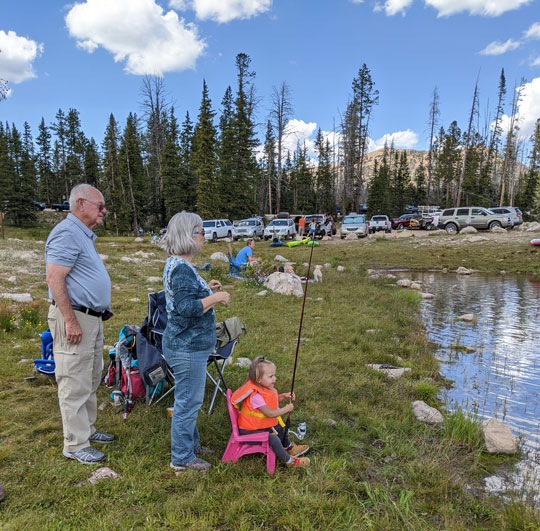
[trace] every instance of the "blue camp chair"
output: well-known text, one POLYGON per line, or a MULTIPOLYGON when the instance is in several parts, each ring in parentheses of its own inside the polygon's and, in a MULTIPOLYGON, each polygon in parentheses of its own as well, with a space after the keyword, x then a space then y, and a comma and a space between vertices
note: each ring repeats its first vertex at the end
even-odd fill
POLYGON ((228 253, 227 256, 229 263, 229 275, 239 274, 242 273, 242 264, 238 264, 231 253, 228 253))
POLYGON ((42 352, 42 358, 34 360, 34 365, 37 372, 41 374, 54 377, 55 371, 55 364, 53 352, 53 340, 51 332, 48 330, 41 334, 42 352))

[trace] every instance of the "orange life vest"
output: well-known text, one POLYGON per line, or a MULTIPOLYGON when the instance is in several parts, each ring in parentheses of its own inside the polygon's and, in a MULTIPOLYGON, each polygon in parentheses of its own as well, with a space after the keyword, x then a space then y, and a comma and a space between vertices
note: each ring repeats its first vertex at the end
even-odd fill
POLYGON ((259 386, 248 380, 232 394, 231 401, 236 408, 239 403, 243 401, 241 408, 239 411, 238 426, 243 429, 248 430, 256 430, 269 428, 278 425, 278 417, 273 418, 265 416, 259 409, 251 407, 251 397, 252 393, 256 392, 260 394, 271 409, 277 409, 279 404, 277 390, 273 388, 269 389, 259 386))

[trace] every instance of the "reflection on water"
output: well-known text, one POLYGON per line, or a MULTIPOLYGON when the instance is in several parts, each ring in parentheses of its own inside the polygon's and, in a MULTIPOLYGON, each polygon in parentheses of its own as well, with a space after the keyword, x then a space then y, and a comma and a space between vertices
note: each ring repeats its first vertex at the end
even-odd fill
POLYGON ((443 392, 449 409, 458 406, 483 418, 494 417, 508 424, 514 433, 519 433, 524 437, 526 446, 540 447, 540 344, 540 282, 523 277, 502 275, 492 276, 476 274, 469 276, 428 272, 424 273, 408 273, 407 277, 422 281, 422 291, 433 293, 435 299, 425 299, 422 304, 422 315, 430 340, 439 345, 436 355, 442 362, 440 367, 442 375, 455 382, 452 388, 443 392), (464 314, 475 314, 476 322, 468 323, 457 319, 464 314))
POLYGON ((406 272, 398 275, 422 282, 422 291, 431 293, 436 297, 423 300, 421 307, 422 316, 430 340, 438 345, 436 355, 440 362, 441 375, 454 382, 452 389, 442 391, 449 410, 459 407, 475 414, 482 419, 494 417, 510 426, 514 435, 522 435, 526 458, 517 465, 516 473, 486 478, 486 488, 494 492, 503 492, 508 489, 522 493, 525 498, 540 504, 537 486, 540 473, 540 282, 518 276, 491 276, 476 274, 469 276, 429 272, 417 273, 406 272), (477 318, 472 324, 457 319, 463 314, 474 314, 477 318))

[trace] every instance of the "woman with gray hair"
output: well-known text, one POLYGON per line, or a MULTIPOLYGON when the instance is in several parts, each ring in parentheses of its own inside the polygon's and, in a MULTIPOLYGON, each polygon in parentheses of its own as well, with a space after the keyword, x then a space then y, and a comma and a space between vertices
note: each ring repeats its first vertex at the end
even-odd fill
POLYGON ((196 456, 213 452, 199 444, 199 435, 196 425, 198 413, 204 398, 207 359, 213 352, 216 342, 215 316, 214 307, 217 303, 228 307, 230 300, 229 293, 221 291, 222 287, 219 281, 211 280, 208 284, 198 273, 191 261, 204 245, 204 230, 202 226, 202 220, 198 215, 184 211, 176 214, 170 220, 162 245, 169 255, 164 270, 163 277, 168 319, 162 342, 164 357, 172 369, 175 377, 175 397, 171 431, 171 468, 178 470, 192 469, 203 470, 210 468, 210 463, 196 456))

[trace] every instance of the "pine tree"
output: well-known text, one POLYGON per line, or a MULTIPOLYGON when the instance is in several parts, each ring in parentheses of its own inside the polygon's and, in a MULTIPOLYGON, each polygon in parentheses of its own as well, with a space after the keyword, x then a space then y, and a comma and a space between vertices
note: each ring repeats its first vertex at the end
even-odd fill
POLYGON ((272 107, 270 112, 270 116, 273 123, 276 138, 277 148, 277 172, 276 195, 276 213, 282 209, 281 202, 281 196, 283 173, 283 158, 284 152, 283 142, 286 135, 286 127, 289 120, 293 114, 293 109, 291 101, 291 94, 290 87, 283 81, 279 88, 274 87, 272 97, 272 107))
POLYGON ((71 185, 67 168, 67 121, 66 116, 60 108, 55 116, 56 121, 51 124, 50 128, 56 135, 54 154, 55 172, 58 178, 62 183, 62 196, 55 198, 57 202, 63 199, 68 199, 70 193, 71 185))
POLYGON ((195 127, 193 138, 193 150, 192 161, 197 183, 197 210, 200 216, 204 219, 212 218, 221 210, 217 193, 217 183, 216 179, 217 173, 216 144, 217 132, 213 121, 215 113, 212 109, 211 101, 208 94, 208 88, 206 83, 203 79, 203 84, 202 99, 199 111, 198 121, 195 127))
POLYGON ((254 199, 256 191, 257 173, 257 165, 254 152, 258 143, 255 134, 255 126, 253 121, 254 103, 253 80, 255 73, 249 70, 251 60, 248 55, 241 53, 236 56, 237 78, 237 88, 232 123, 232 127, 234 132, 235 144, 233 163, 233 193, 228 209, 230 215, 241 218, 249 216, 255 208, 254 199))
POLYGON ((76 185, 84 182, 84 153, 86 140, 82 132, 80 119, 78 111, 74 109, 69 109, 66 119, 66 135, 65 139, 66 151, 66 165, 67 177, 69 192, 76 185))
POLYGON ((84 182, 97 188, 101 188, 100 159, 100 157, 97 144, 93 138, 85 143, 84 154, 84 182))
POLYGON ((461 170, 461 132, 455 120, 450 125, 446 134, 442 128, 438 139, 439 151, 434 169, 435 190, 439 192, 435 197, 437 204, 445 207, 452 206, 456 183, 461 170))
POLYGON ((390 185, 390 176, 389 153, 388 147, 385 146, 382 160, 380 166, 376 160, 374 166, 373 177, 368 186, 368 198, 367 202, 369 215, 384 214, 388 214, 390 207, 390 199, 389 195, 390 185))
POLYGON ((179 142, 179 132, 177 120, 174 113, 174 107, 170 108, 169 116, 165 142, 163 150, 162 163, 163 186, 166 212, 168 219, 176 213, 185 209, 186 205, 184 192, 181 179, 181 158, 179 142))
POLYGON ((123 232, 132 231, 138 234, 142 206, 145 200, 144 177, 144 173, 142 155, 141 138, 138 131, 138 123, 136 115, 130 113, 127 119, 125 128, 122 137, 118 157, 118 162, 119 174, 123 183, 123 201, 118 211, 118 228, 123 232))
POLYGON ((267 127, 264 148, 263 169, 265 177, 265 192, 262 196, 262 204, 265 205, 266 212, 271 213, 273 212, 273 197, 277 198, 275 193, 277 182, 276 153, 276 140, 274 136, 271 122, 270 119, 267 123, 267 127))
MULTIPOLYGON (((103 157, 103 173, 104 187, 101 191, 103 194, 113 221, 117 236, 119 232, 118 221, 118 213, 122 207, 124 193, 119 170, 118 152, 119 148, 119 137, 118 126, 113 114, 111 112, 102 145, 103 157)), ((106 216, 104 221, 107 225, 107 219, 110 216, 106 216)))
POLYGON ((188 112, 186 112, 186 116, 182 125, 180 136, 180 170, 179 179, 180 185, 183 191, 184 203, 184 208, 189 211, 194 211, 197 203, 197 183, 195 174, 192 167, 193 139, 194 132, 192 123, 188 112))
POLYGON ((43 117, 39 125, 39 133, 36 139, 36 143, 38 147, 37 160, 37 170, 39 178, 39 186, 38 184, 39 195, 49 206, 57 197, 61 197, 61 184, 57 181, 56 176, 53 171, 52 163, 51 142, 51 135, 48 128, 45 124, 43 117))
POLYGON ((328 140, 323 138, 321 128, 319 128, 315 142, 315 150, 318 156, 317 178, 316 197, 316 211, 327 213, 335 213, 336 209, 334 190, 334 182, 331 164, 331 148, 328 140))
POLYGON ((529 212, 537 213, 540 209, 540 117, 536 122, 535 128, 531 138, 532 148, 529 161, 529 168, 525 175, 524 182, 520 193, 517 198, 517 205, 525 212, 529 212))
POLYGON ((228 86, 222 101, 222 111, 219 122, 219 136, 217 152, 219 169, 217 179, 217 190, 220 197, 221 207, 220 215, 226 217, 229 211, 234 208, 236 198, 237 190, 236 167, 235 162, 237 150, 237 141, 234 123, 233 96, 231 87, 228 86))
POLYGON ((415 183, 416 183, 414 196, 413 197, 412 204, 417 205, 426 205, 428 200, 427 201, 426 178, 426 169, 422 162, 415 170, 414 179, 415 183))
POLYGON ((294 167, 291 173, 291 179, 293 186, 293 201, 292 210, 295 212, 312 212, 315 208, 314 174, 308 166, 307 161, 307 148, 305 144, 302 146, 298 145, 294 159, 294 167))
POLYGON ((395 164, 391 176, 390 189, 391 193, 390 202, 390 209, 392 216, 396 217, 401 215, 405 209, 405 205, 408 204, 409 198, 409 188, 410 174, 406 151, 403 150, 400 154, 397 150, 395 153, 395 164))

